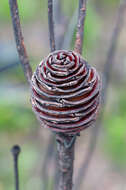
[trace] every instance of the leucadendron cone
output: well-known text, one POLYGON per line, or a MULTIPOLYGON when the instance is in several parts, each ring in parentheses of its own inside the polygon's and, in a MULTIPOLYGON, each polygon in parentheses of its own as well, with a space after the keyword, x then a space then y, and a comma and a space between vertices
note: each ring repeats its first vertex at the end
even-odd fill
POLYGON ((32 77, 32 93, 31 100, 33 109, 37 117, 44 126, 50 129, 55 132, 60 132, 68 134, 75 134, 88 127, 92 125, 96 118, 99 107, 100 97, 100 84, 101 86, 100 78, 95 68, 90 66, 80 55, 72 51, 60 50, 51 53, 44 59, 41 62, 38 66, 32 77))

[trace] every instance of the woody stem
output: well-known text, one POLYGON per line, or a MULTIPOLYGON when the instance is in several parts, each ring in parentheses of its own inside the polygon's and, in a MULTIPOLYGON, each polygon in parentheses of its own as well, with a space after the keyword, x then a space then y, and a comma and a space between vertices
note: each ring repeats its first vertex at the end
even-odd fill
POLYGON ((73 136, 70 136, 62 134, 56 134, 57 145, 58 161, 59 178, 59 184, 58 190, 72 190, 73 182, 72 180, 73 176, 73 167, 74 157, 74 153, 75 139, 73 142, 73 136), (72 141, 72 145, 71 143, 72 141), (66 145, 67 143, 67 147, 66 145))

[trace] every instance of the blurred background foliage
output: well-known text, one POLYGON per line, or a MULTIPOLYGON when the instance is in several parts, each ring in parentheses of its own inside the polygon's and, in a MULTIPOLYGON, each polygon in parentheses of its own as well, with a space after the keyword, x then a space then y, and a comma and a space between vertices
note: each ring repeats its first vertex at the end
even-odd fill
POLYGON ((125 147, 126 143, 126 130, 125 126, 126 120, 126 98, 123 90, 121 88, 119 91, 115 90, 116 97, 116 101, 113 102, 114 105, 110 108, 109 107, 109 112, 107 112, 105 113, 104 122, 104 126, 106 134, 105 138, 107 141, 105 140, 105 150, 110 156, 113 162, 114 165, 115 163, 117 167, 124 170, 126 169, 125 165, 126 159, 126 151, 125 147))
MULTIPOLYGON (((11 156, 9 151, 12 145, 16 143, 21 144, 23 150, 20 159, 20 171, 21 189, 42 189, 41 167, 43 159, 47 146, 48 139, 50 134, 48 130, 41 129, 32 111, 29 98, 29 89, 25 81, 24 75, 18 59, 13 36, 8 0, 1 0, 0 13, 0 190, 13 190, 13 168, 11 156), (13 67, 8 67, 11 63, 13 67)), ((126 90, 125 84, 126 80, 125 76, 126 72, 119 68, 126 65, 126 57, 125 52, 126 48, 125 39, 125 33, 123 30, 119 43, 118 53, 117 53, 112 73, 112 79, 109 86, 108 97, 104 117, 103 126, 100 137, 100 142, 94 156, 95 159, 100 161, 97 165, 99 171, 99 175, 102 175, 98 164, 105 165, 109 172, 114 166, 114 174, 118 176, 118 184, 122 178, 122 172, 125 177, 126 155, 126 98, 125 94, 126 90)), ((85 38, 83 55, 88 59, 89 63, 96 66, 98 70, 102 73, 107 51, 110 41, 111 33, 114 26, 116 12, 119 4, 119 0, 96 0, 88 3, 87 15, 84 38, 85 38)), ((47 4, 47 0, 24 0, 18 1, 25 42, 32 65, 33 70, 43 57, 47 55, 49 51, 48 33, 47 4)), ((68 26, 72 16, 77 7, 77 0, 65 0, 61 1, 64 18, 67 20, 68 26)), ((49 178, 52 184, 54 172, 53 173, 53 166, 49 170, 49 178)), ((90 179, 87 179, 85 186, 88 189, 93 189, 90 183, 90 179)), ((75 29, 71 46, 72 50, 74 43, 76 30, 75 29)), ((82 135, 87 142, 90 135, 85 135, 84 131, 82 135)), ((81 140, 79 148, 80 152, 83 148, 83 140, 81 140)), ((78 168, 81 161, 78 157, 76 168, 78 168)), ((86 133, 90 133, 90 129, 88 129, 86 133)), ((123 27, 126 31, 126 26, 123 27)), ((90 169, 89 174, 91 178, 90 169)))

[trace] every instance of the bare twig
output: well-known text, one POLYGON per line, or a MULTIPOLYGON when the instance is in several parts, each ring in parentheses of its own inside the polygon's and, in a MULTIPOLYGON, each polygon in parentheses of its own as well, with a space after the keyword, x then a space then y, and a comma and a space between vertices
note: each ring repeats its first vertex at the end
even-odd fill
POLYGON ((48 18, 49 32, 50 46, 51 52, 54 51, 55 51, 55 41, 54 30, 53 15, 53 0, 48 0, 48 18))
POLYGON ((78 176, 77 176, 74 190, 80 189, 81 184, 85 177, 91 160, 92 158, 93 153, 94 153, 97 141, 97 139, 103 116, 104 108, 106 103, 107 97, 107 93, 108 85, 110 80, 110 76, 115 55, 117 47, 117 44, 119 37, 123 24, 124 14, 126 7, 126 0, 123 0, 123 3, 122 1, 118 10, 118 14, 114 30, 113 29, 112 37, 110 43, 110 47, 109 47, 106 61, 103 74, 104 81, 105 81, 103 85, 104 85, 104 87, 102 91, 102 104, 101 102, 102 111, 98 121, 96 124, 96 127, 93 129, 89 144, 88 151, 86 157, 83 162, 79 171, 78 176))
POLYGON ((18 9, 17 0, 9 0, 11 14, 13 26, 14 33, 17 49, 20 61, 23 68, 24 73, 27 80, 30 85, 30 82, 32 74, 32 69, 29 63, 28 57, 27 54, 24 43, 24 41, 21 29, 19 14, 18 9))
POLYGON ((81 54, 82 52, 83 41, 84 31, 84 23, 86 15, 86 0, 79 0, 79 12, 77 26, 77 31, 76 35, 75 48, 74 48, 77 53, 81 54))
POLYGON ((14 166, 15 180, 15 190, 19 190, 19 179, 18 166, 18 160, 19 154, 21 150, 19 146, 18 145, 14 145, 11 150, 13 156, 14 162, 14 166))
POLYGON ((71 143, 71 141, 73 137, 69 136, 65 136, 64 134, 57 134, 56 137, 57 143, 58 159, 59 178, 59 186, 58 190, 72 190, 72 186, 73 186, 72 182, 73 170, 74 152, 74 147, 75 141, 73 142, 71 146, 67 148, 65 145, 65 142, 69 143, 67 144, 71 143))

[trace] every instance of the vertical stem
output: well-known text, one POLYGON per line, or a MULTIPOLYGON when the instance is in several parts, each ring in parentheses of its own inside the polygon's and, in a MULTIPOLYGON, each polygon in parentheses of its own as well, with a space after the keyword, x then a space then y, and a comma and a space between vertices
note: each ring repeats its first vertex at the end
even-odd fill
POLYGON ((86 0, 79 0, 79 12, 77 26, 77 30, 76 37, 75 46, 74 50, 78 53, 80 54, 82 53, 83 41, 84 28, 84 24, 86 15, 86 0))
POLYGON ((56 135, 57 145, 58 159, 59 175, 59 186, 58 190, 72 190, 73 182, 72 183, 73 174, 73 170, 74 154, 74 148, 75 140, 72 144, 71 144, 71 140, 72 142, 73 136, 72 137, 67 135, 62 134, 58 134, 56 135), (68 148, 66 147, 65 143, 72 145, 68 148))
POLYGON ((19 146, 18 145, 14 145, 16 146, 13 146, 11 151, 13 156, 14 162, 14 167, 15 181, 15 190, 19 190, 19 180, 18 167, 18 158, 20 151, 21 151, 19 146))
POLYGON ((48 0, 48 18, 49 32, 50 46, 51 52, 54 51, 55 51, 55 41, 54 30, 53 15, 53 0, 48 0))
POLYGON ((20 61, 23 68, 23 69, 26 79, 30 85, 30 83, 32 74, 32 69, 29 62, 26 50, 24 43, 23 35, 22 33, 20 21, 18 9, 17 0, 9 0, 10 9, 12 21, 14 33, 17 49, 20 61))
POLYGON ((18 168, 18 161, 17 157, 14 157, 14 164, 15 178, 15 184, 16 190, 19 190, 19 181, 18 168))

